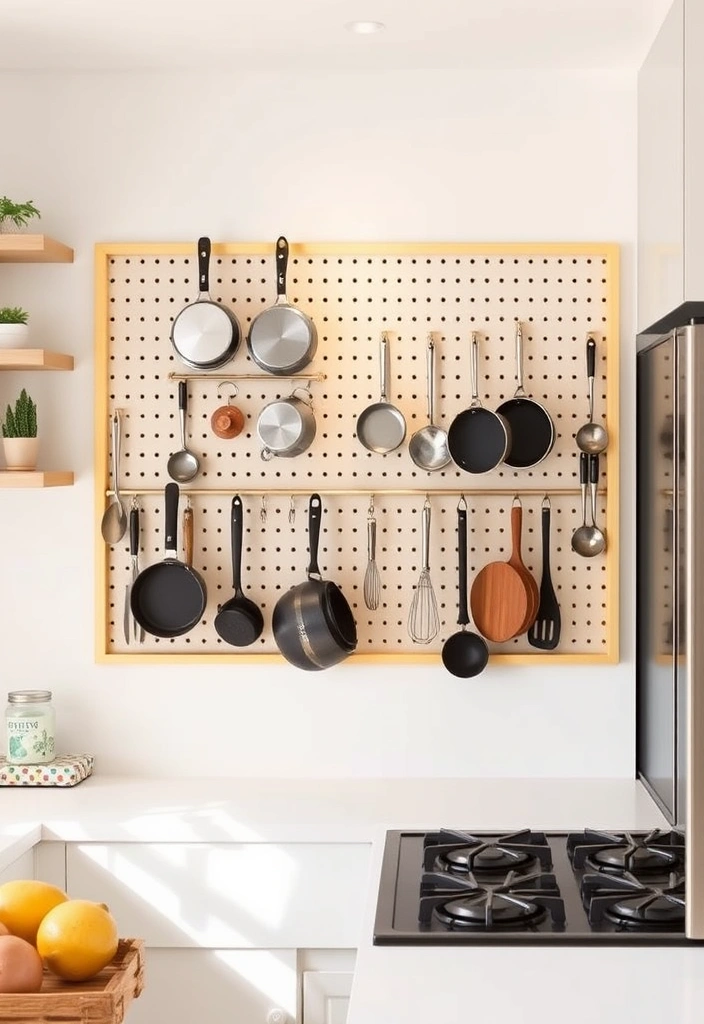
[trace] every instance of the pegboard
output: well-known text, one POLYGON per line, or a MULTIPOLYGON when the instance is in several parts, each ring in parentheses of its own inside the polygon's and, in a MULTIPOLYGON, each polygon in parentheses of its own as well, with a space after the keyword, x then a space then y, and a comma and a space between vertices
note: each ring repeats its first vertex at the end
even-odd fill
POLYGON ((320 561, 324 576, 340 585, 354 611, 360 640, 354 659, 438 660, 443 641, 457 629, 456 506, 462 494, 469 504, 469 581, 486 562, 510 556, 510 507, 516 494, 524 507, 522 554, 539 584, 541 572, 540 507, 546 493, 552 502, 552 575, 562 613, 562 640, 556 652, 537 652, 524 637, 491 647, 492 661, 617 661, 618 561, 618 257, 615 245, 291 244, 286 295, 316 323, 319 341, 315 359, 294 379, 263 373, 248 355, 245 340, 251 319, 275 300, 274 244, 214 244, 210 270, 210 296, 235 311, 243 336, 233 361, 211 374, 198 374, 175 357, 169 334, 172 320, 198 293, 195 244, 98 245, 96 252, 96 507, 98 525, 111 487, 109 471, 109 421, 113 409, 120 408, 123 428, 120 479, 123 496, 137 495, 142 512, 140 567, 163 558, 163 496, 169 455, 180 447, 177 394, 179 378, 188 380, 188 445, 201 459, 201 473, 181 490, 181 512, 189 499, 195 518, 194 564, 206 581, 209 603, 202 623, 183 637, 127 646, 122 635, 122 610, 130 563, 127 541, 108 549, 97 532, 97 658, 198 657, 204 659, 279 658, 269 624, 277 595, 304 579, 307 562, 307 500, 312 491, 322 494, 323 510, 320 561), (525 392, 549 410, 557 436, 548 458, 532 469, 500 468, 478 477, 450 465, 433 473, 419 469, 408 454, 408 439, 427 422, 426 349, 429 334, 435 342, 435 423, 447 430, 455 416, 470 405, 469 357, 472 331, 479 342, 479 396, 492 410, 516 391, 515 321, 523 330, 525 392), (581 522, 576 431, 588 418, 585 349, 588 333, 597 341, 595 419, 608 423, 609 446, 600 463, 599 520, 609 537, 605 554, 586 560, 571 552, 570 535, 581 522), (212 624, 218 605, 232 595, 229 516, 233 494, 243 496, 246 532, 242 573, 246 594, 261 606, 266 624, 261 638, 250 648, 232 648, 219 638, 212 624), (310 391, 318 431, 309 449, 297 457, 263 460, 255 422, 264 405, 302 386, 310 391), (387 399, 400 409, 407 424, 405 443, 385 456, 366 450, 356 436, 357 416, 380 397, 380 338, 384 331, 390 344, 387 399), (420 571, 421 510, 427 494, 432 506, 431 574, 441 620, 440 634, 430 645, 415 644, 408 635, 408 613, 420 571), (367 557, 367 513, 372 495, 377 519, 377 562, 383 586, 379 610, 368 611, 361 596, 367 557), (211 432, 210 416, 227 398, 223 381, 235 381, 246 427, 238 437, 224 441, 211 432))

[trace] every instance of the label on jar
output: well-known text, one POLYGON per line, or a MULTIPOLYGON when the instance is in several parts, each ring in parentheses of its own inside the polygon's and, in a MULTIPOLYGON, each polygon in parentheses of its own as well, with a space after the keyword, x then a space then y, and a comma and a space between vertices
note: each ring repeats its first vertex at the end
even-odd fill
POLYGON ((54 756, 54 731, 50 731, 51 719, 42 715, 33 714, 15 717, 8 717, 6 722, 7 732, 7 760, 12 763, 19 764, 36 764, 50 762, 54 756))

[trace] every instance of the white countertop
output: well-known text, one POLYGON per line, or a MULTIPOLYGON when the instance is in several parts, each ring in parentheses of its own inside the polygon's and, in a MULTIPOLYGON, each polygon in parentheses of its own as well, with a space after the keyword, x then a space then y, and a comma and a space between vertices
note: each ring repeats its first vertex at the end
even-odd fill
POLYGON ((466 947, 374 947, 371 941, 384 836, 388 828, 432 829, 442 826, 481 830, 512 830, 522 827, 550 830, 573 830, 591 827, 616 830, 667 827, 667 823, 638 782, 626 779, 365 779, 355 780, 169 779, 110 778, 96 774, 72 789, 0 788, 0 869, 41 838, 72 841, 195 842, 299 842, 372 844, 372 860, 364 924, 359 946, 348 1024, 451 1024, 470 1017, 506 1024, 595 1024, 660 1024, 664 1018, 685 1024, 699 1022, 704 1002, 704 948, 466 947))

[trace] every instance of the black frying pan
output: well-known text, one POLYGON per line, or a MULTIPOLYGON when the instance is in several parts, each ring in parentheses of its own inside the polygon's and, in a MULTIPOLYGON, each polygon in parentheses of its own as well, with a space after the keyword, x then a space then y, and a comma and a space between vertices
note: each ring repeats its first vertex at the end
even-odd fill
POLYGON ((241 564, 244 528, 243 521, 243 508, 240 496, 236 495, 232 500, 231 515, 231 537, 233 580, 234 595, 220 606, 214 621, 215 628, 219 636, 226 642, 234 646, 243 647, 254 643, 263 631, 263 618, 261 610, 253 601, 245 596, 241 584, 241 564))
POLYGON ((470 367, 472 391, 472 401, 470 406, 455 417, 448 430, 448 447, 453 460, 459 468, 473 474, 482 474, 493 470, 504 461, 512 443, 512 434, 507 421, 504 417, 482 406, 478 394, 478 353, 477 332, 472 332, 470 367))
POLYGON ((240 344, 241 332, 237 317, 224 306, 210 299, 209 290, 209 268, 211 252, 211 243, 209 237, 201 237, 198 242, 199 292, 197 300, 189 304, 176 316, 171 329, 171 341, 177 356, 187 365, 196 369, 209 370, 221 367, 233 358, 240 344))
POLYGON ((322 579, 317 560, 318 546, 322 514, 322 503, 319 494, 312 494, 309 503, 309 536, 310 560, 307 572, 308 580, 292 587, 278 599, 273 611, 272 624, 274 639, 283 656, 293 665, 304 670, 315 671, 331 667, 350 655, 357 645, 356 623, 349 605, 341 590, 333 582, 322 579))
POLYGON ((497 414, 502 415, 510 426, 511 442, 510 450, 504 459, 505 464, 514 468, 529 468, 538 464, 548 455, 553 446, 555 438, 555 430, 553 422, 547 410, 540 404, 526 395, 523 384, 522 332, 520 322, 516 320, 516 373, 517 387, 513 397, 500 405, 497 410, 497 414))
POLYGON ((147 632, 157 637, 168 638, 180 636, 192 629, 201 619, 205 609, 207 598, 205 583, 197 571, 177 558, 177 534, 179 491, 178 483, 168 483, 165 488, 165 559, 161 562, 155 563, 142 570, 133 584, 130 599, 132 613, 136 621, 147 632))

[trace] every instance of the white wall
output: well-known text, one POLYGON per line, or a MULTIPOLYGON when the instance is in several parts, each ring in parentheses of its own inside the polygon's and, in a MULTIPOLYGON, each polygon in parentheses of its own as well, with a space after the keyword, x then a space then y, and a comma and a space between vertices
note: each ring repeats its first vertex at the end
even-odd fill
MULTIPOLYGON (((3 586, 0 590, 2 677, 7 689, 43 684, 55 690, 61 749, 93 751, 99 771, 131 774, 316 776, 631 775, 634 755, 633 576, 633 370, 635 195, 635 74, 435 73, 257 76, 4 74, 0 189, 16 199, 32 198, 44 212, 42 229, 76 247, 73 266, 0 267, 0 304, 26 304, 31 310, 35 340, 76 353, 75 373, 36 375, 32 380, 54 432, 44 443, 44 466, 77 471, 74 489, 1 492, 3 586), (93 594, 92 247, 96 241, 186 241, 206 232, 215 240, 273 240, 283 229, 291 240, 609 240, 623 244, 622 338, 623 588, 622 662, 613 668, 488 668, 480 678, 464 682, 437 668, 342 666, 321 674, 301 673, 287 666, 149 667, 96 666, 93 661, 93 594)), ((0 378, 0 405, 21 376, 0 378)))

